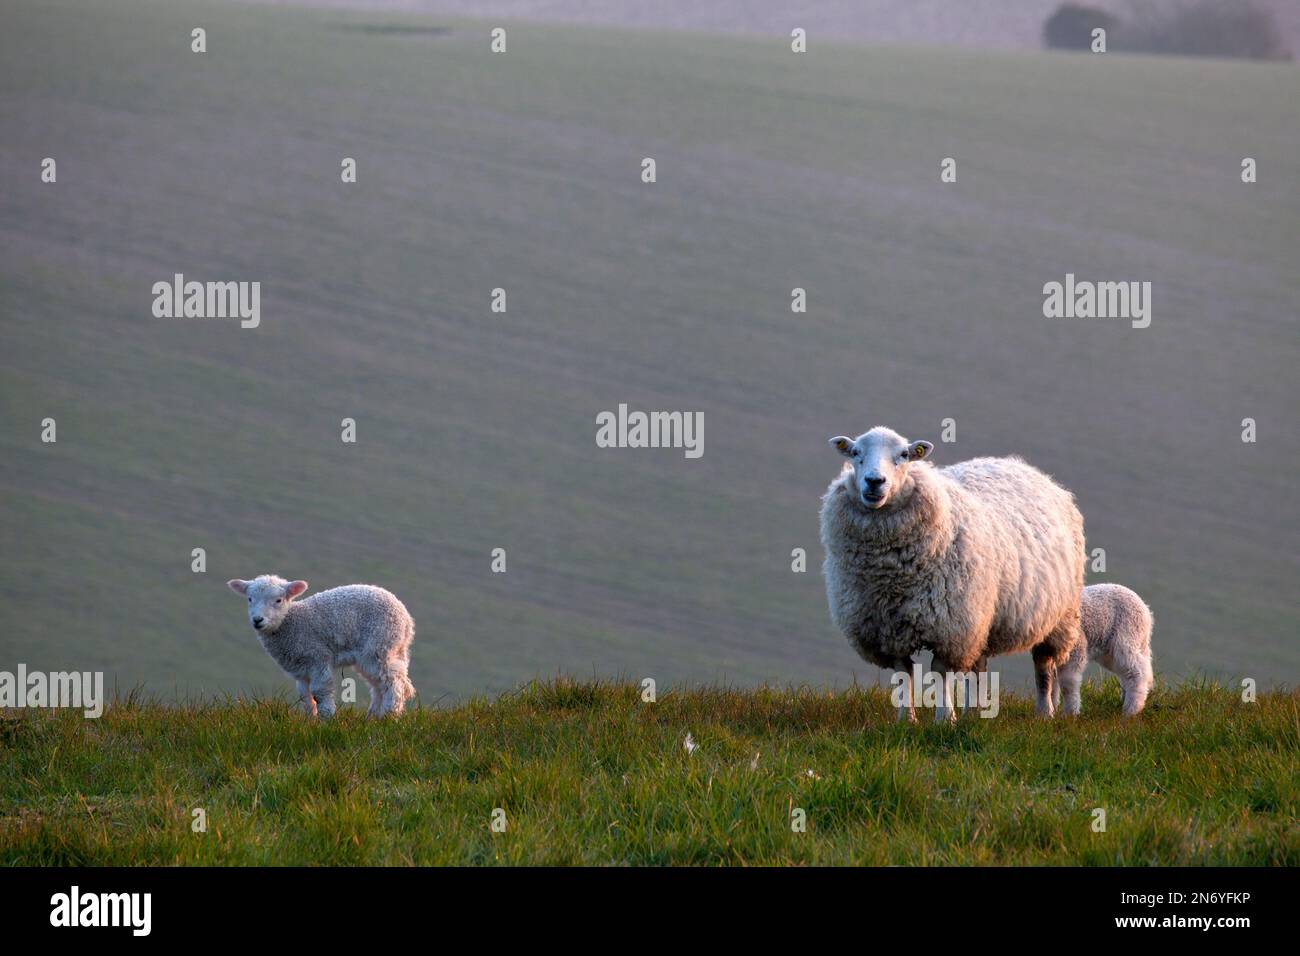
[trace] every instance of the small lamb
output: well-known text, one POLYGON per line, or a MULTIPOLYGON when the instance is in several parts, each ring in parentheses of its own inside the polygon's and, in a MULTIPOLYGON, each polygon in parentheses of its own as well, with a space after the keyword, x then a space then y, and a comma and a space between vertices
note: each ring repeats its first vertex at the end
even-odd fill
POLYGON ((300 602, 294 601, 309 588, 306 580, 287 581, 277 576, 263 574, 251 580, 234 579, 227 582, 231 590, 248 598, 249 619, 264 649, 296 682, 305 712, 327 718, 334 714, 334 670, 351 664, 370 686, 369 716, 399 715, 416 691, 408 677, 409 655, 414 633, 414 620, 398 598, 383 588, 358 583, 322 591, 300 602))
POLYGON ((1058 686, 1063 689, 1064 701, 1062 711, 1066 714, 1080 714, 1080 684, 1088 659, 1094 660, 1119 677, 1122 691, 1123 711, 1126 716, 1136 715, 1142 710, 1153 681, 1151 642, 1153 619, 1151 611, 1135 592, 1117 584, 1097 584, 1082 589, 1081 619, 1086 641, 1077 643, 1066 663, 1060 666, 1058 686))

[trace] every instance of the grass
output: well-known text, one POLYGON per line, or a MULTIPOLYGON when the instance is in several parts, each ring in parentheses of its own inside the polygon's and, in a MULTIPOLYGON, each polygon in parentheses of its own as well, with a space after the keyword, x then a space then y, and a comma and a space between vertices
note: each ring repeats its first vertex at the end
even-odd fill
POLYGON ((413 710, 398 720, 368 723, 360 710, 346 709, 330 723, 309 722, 282 700, 240 700, 170 708, 129 695, 93 721, 68 712, 12 712, 0 722, 0 865, 684 864, 688 865, 867 864, 1300 865, 1300 693, 1273 691, 1246 705, 1234 691, 1206 681, 1157 689, 1139 720, 1122 719, 1116 682, 1085 685, 1083 718, 1045 722, 1034 718, 1029 700, 1004 696, 1001 716, 949 726, 899 726, 882 690, 676 688, 645 704, 636 684, 558 680, 451 707, 413 710), (497 807, 505 811, 506 832, 494 833, 489 822, 497 807), (192 831, 193 809, 206 810, 207 832, 192 831), (791 830, 796 807, 806 813, 806 832, 791 830), (1105 832, 1092 830, 1096 808, 1105 809, 1105 832))

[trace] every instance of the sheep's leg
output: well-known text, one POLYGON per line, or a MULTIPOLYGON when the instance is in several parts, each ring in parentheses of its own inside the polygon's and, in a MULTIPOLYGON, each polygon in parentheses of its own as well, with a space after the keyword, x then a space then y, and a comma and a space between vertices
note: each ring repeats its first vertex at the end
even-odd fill
POLYGON ((1039 716, 1049 718, 1054 717, 1053 695, 1056 667, 1051 650, 1040 645, 1033 648, 1032 653, 1035 672, 1037 697, 1036 704, 1036 712, 1039 716))
POLYGON ((988 660, 986 656, 979 658, 969 672, 970 677, 963 681, 963 686, 959 701, 961 708, 961 717, 965 716, 980 709, 979 692, 979 680, 987 672, 988 660))
POLYGON ((949 678, 953 671, 944 669, 940 674, 942 679, 940 704, 936 707, 935 716, 935 723, 955 723, 957 716, 956 706, 953 693, 954 689, 952 682, 949 678))
POLYGON ((334 698, 334 677, 332 667, 326 666, 313 671, 310 676, 310 690, 316 701, 316 714, 322 718, 331 718, 336 710, 334 698))
POLYGON ((900 721, 916 722, 917 718, 915 713, 914 702, 913 684, 911 676, 911 659, 900 659, 895 661, 894 666, 895 670, 902 672, 905 695, 898 711, 897 718, 900 721))
POLYGON ((949 693, 950 685, 947 679, 947 668, 936 657, 931 664, 930 670, 939 681, 939 698, 934 711, 934 723, 942 723, 946 720, 952 704, 949 693))
MULTIPOLYGON (((970 710, 974 713, 979 713, 985 703, 979 698, 980 688, 978 684, 972 687, 968 686, 968 699, 970 710)), ((978 679, 984 679, 986 687, 993 688, 987 676, 989 672, 988 656, 981 656, 976 663, 974 671, 978 679)))
POLYGON ((1032 648, 1032 653, 1036 676, 1037 699, 1036 710, 1039 716, 1050 718, 1054 716, 1055 686, 1059 670, 1067 668, 1074 653, 1082 654, 1082 663, 1086 665, 1087 645, 1077 608, 1074 613, 1063 618, 1041 643, 1032 648))
POLYGON ((298 679, 297 684, 300 704, 306 714, 313 717, 316 715, 316 704, 310 691, 308 681, 304 679, 298 679))
POLYGON ((935 723, 956 722, 956 708, 954 698, 954 690, 952 676, 955 672, 947 662, 935 657, 932 663, 932 669, 940 681, 940 700, 935 710, 935 723))

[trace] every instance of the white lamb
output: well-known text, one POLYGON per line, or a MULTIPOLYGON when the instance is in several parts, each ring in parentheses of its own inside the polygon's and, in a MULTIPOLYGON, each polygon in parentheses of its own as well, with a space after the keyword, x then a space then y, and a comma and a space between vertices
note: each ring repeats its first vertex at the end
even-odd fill
POLYGON ((1134 591, 1116 584, 1097 584, 1085 588, 1082 593, 1081 616, 1086 643, 1077 644, 1066 663, 1060 666, 1058 698, 1063 695, 1062 713, 1077 714, 1081 711, 1080 685, 1088 659, 1094 660, 1118 676, 1121 685, 1123 713, 1130 717, 1142 711, 1153 682, 1151 639, 1153 628, 1153 616, 1149 608, 1134 591))
POLYGON ((399 715, 416 691, 408 677, 409 655, 414 632, 414 620, 398 598, 385 589, 360 583, 326 590, 301 601, 294 600, 309 588, 306 580, 289 581, 273 575, 261 575, 252 580, 230 579, 228 587, 247 598, 249 619, 264 649, 296 682, 302 705, 308 714, 329 717, 334 714, 334 670, 351 664, 370 686, 369 716, 399 715))
MULTIPOLYGON (((938 469, 925 460, 933 446, 927 441, 910 442, 888 428, 877 427, 853 440, 841 435, 830 442, 848 461, 823 498, 820 535, 826 554, 823 570, 832 619, 863 658, 879 666, 908 672, 913 654, 925 648, 933 651, 935 671, 964 673, 984 669, 990 656, 1031 650, 1036 671, 1039 714, 1052 716, 1055 673, 1082 639, 1079 609, 1085 562, 1083 521, 1070 493, 1019 458, 979 458, 938 469)), ((945 679, 943 704, 935 718, 953 717, 952 685, 945 679)), ((915 718, 911 704, 900 707, 899 718, 915 718)))

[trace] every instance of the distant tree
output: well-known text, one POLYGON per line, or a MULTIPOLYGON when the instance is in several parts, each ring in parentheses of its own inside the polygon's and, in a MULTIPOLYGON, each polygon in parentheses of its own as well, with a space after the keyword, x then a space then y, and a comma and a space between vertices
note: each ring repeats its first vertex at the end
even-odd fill
POLYGON ((1102 9, 1074 3, 1064 3, 1044 23, 1043 34, 1045 44, 1048 48, 1074 50, 1090 50, 1092 43, 1092 31, 1097 28, 1103 28, 1109 32, 1119 25, 1119 19, 1102 9))
POLYGON ((1113 49, 1135 52, 1193 56, 1212 56, 1271 60, 1292 58, 1271 11, 1252 0, 1184 0, 1171 9, 1148 8, 1120 31, 1114 40, 1113 49))

